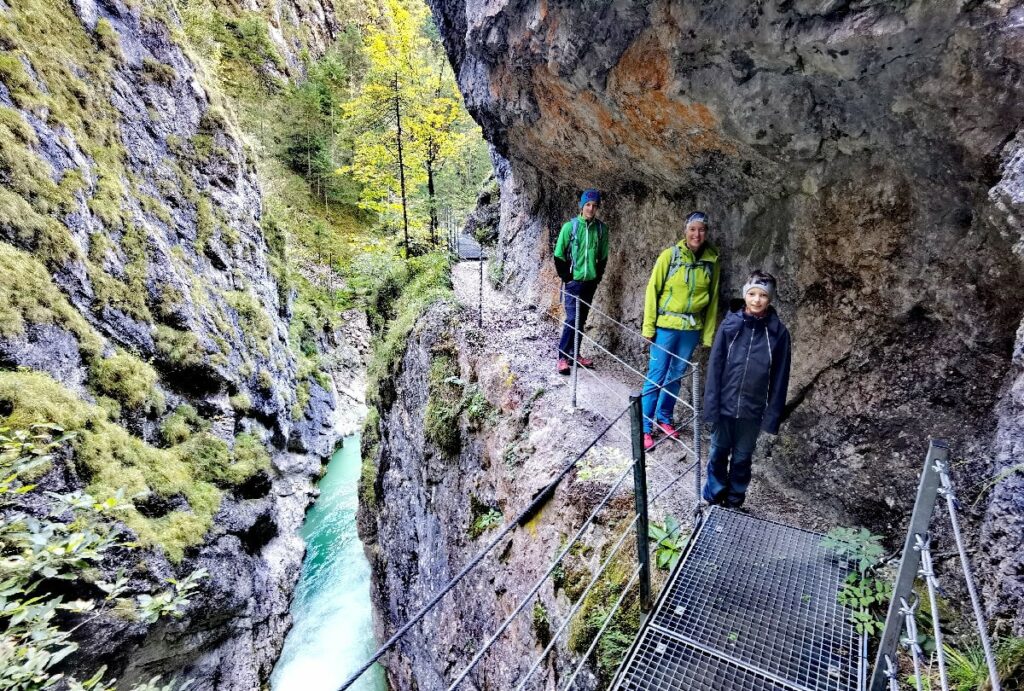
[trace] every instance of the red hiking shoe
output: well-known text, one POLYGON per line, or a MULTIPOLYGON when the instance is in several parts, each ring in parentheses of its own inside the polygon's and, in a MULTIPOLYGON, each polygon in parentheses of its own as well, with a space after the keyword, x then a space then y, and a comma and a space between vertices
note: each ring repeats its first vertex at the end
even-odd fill
POLYGON ((580 356, 577 360, 579 366, 590 369, 594 367, 595 364, 593 360, 585 357, 580 356))
POLYGON ((655 444, 653 437, 650 433, 645 433, 643 436, 643 443, 645 451, 651 450, 655 444))
POLYGON ((559 358, 557 365, 557 370, 560 375, 569 375, 571 371, 571 367, 567 358, 559 358))
POLYGON ((667 436, 673 438, 677 438, 679 434, 678 432, 671 424, 659 422, 657 425, 658 429, 667 436))

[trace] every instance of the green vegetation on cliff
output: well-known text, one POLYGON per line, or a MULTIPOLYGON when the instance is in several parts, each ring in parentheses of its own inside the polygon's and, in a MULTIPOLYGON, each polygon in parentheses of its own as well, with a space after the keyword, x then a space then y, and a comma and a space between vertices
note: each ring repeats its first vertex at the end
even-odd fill
POLYGON ((186 548, 201 542, 220 503, 221 489, 239 485, 257 472, 269 468, 269 456, 259 441, 250 435, 239 435, 232 450, 221 440, 203 431, 206 425, 189 406, 179 407, 164 424, 162 433, 169 448, 157 448, 146 443, 110 419, 106 410, 85 402, 47 375, 41 373, 0 371, 0 407, 10 411, 3 421, 5 426, 24 427, 40 421, 51 422, 75 434, 71 447, 73 466, 85 481, 87 492, 101 500, 117 496, 119 492, 136 505, 126 509, 120 517, 138 536, 143 545, 161 545, 173 561, 180 561, 186 548), (188 506, 156 516, 143 514, 136 507, 155 500, 162 502, 182 497, 188 506))
POLYGON ((246 9, 225 0, 131 3, 120 15, 102 7, 93 29, 68 2, 25 0, 0 10, 0 80, 12 103, 0 106, 0 274, 0 338, 23 346, 55 340, 53 326, 75 339, 79 361, 69 354, 67 382, 13 367, 0 372, 0 425, 49 420, 77 433, 67 459, 98 498, 126 490, 134 504, 124 519, 147 545, 162 547, 174 561, 201 542, 224 493, 269 465, 269 455, 259 437, 243 434, 233 440, 209 419, 230 395, 229 415, 254 420, 279 400, 296 421, 305 416, 316 386, 331 386, 320 347, 345 308, 364 308, 376 326, 371 390, 385 390, 416 318, 434 301, 451 297, 446 261, 432 252, 441 207, 463 213, 473 202, 473 190, 489 165, 481 137, 460 104, 436 32, 419 0, 387 0, 368 8, 353 0, 332 0, 338 30, 329 46, 317 45, 312 33, 267 9, 246 9), (403 253, 393 205, 379 205, 396 194, 390 161, 373 153, 372 142, 395 135, 396 122, 376 117, 366 91, 379 86, 388 66, 378 47, 411 40, 408 57, 429 80, 407 80, 402 97, 407 108, 406 204, 412 241, 403 253), (252 259, 262 252, 261 230, 277 288, 276 303, 264 277, 246 273, 252 259), (286 320, 288 353, 279 351, 280 320, 286 320), (295 365, 295 391, 277 391, 295 365), (257 218, 253 172, 263 193, 257 218), (227 189, 229 180, 251 186, 236 194, 227 189), (202 89, 193 87, 190 60, 202 89))

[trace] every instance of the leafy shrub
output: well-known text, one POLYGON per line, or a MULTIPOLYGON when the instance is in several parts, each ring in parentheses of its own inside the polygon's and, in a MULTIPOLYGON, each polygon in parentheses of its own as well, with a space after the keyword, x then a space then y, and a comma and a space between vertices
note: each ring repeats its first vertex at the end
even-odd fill
POLYGON ((884 553, 880 537, 863 528, 836 528, 828 533, 821 541, 822 547, 833 551, 856 567, 856 571, 849 573, 836 596, 839 602, 852 610, 850 620, 857 632, 873 636, 881 632, 887 607, 892 594, 892 586, 887 580, 876 576, 876 570, 884 553))
MULTIPOLYGON (((27 428, 0 427, 0 505, 0 544, 5 545, 4 578, 0 595, 0 689, 46 689, 62 682, 71 688, 112 691, 115 681, 103 681, 104 668, 84 682, 55 672, 56 665, 79 649, 68 621, 92 619, 116 609, 148 624, 163 616, 180 617, 198 583, 207 573, 201 569, 180 580, 167 581, 173 588, 154 595, 142 594, 133 599, 124 596, 130 579, 121 572, 108 581, 105 576, 93 577, 92 583, 103 595, 96 598, 67 601, 47 587, 54 581, 81 581, 87 572, 97 573, 108 551, 134 548, 113 522, 122 511, 129 508, 118 495, 102 501, 81 492, 66 494, 48 493, 52 510, 45 516, 28 516, 20 511, 18 497, 34 488, 22 478, 51 462, 53 451, 72 437, 55 425, 37 424, 27 428), (73 519, 68 522, 59 519, 69 516, 73 519)), ((156 689, 157 679, 133 689, 156 689)), ((171 690, 178 685, 170 684, 162 688, 171 690)))

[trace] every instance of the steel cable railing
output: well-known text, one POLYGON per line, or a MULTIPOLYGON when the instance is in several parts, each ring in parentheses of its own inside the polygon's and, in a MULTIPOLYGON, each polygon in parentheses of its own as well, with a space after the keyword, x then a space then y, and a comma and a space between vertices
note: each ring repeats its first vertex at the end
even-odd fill
MULTIPOLYGON (((576 296, 577 302, 586 305, 590 311, 604 317, 632 335, 640 338, 649 344, 683 363, 684 372, 674 379, 659 384, 648 378, 646 374, 631 365, 574 325, 572 330, 579 331, 578 338, 588 341, 615 361, 640 378, 645 385, 650 384, 651 388, 644 396, 659 395, 663 392, 691 411, 695 411, 695 403, 687 400, 669 390, 669 387, 679 384, 691 376, 694 368, 692 362, 645 338, 638 332, 595 307, 590 303, 576 296)), ((617 396, 621 398, 621 394, 613 391, 606 383, 587 368, 580 368, 575 360, 573 366, 573 408, 576 400, 576 378, 579 368, 596 378, 617 396)), ((482 252, 478 260, 481 264, 478 314, 481 325, 483 316, 483 279, 482 264, 487 258, 482 252)), ((517 299, 543 314, 547 310, 541 305, 518 294, 517 299)), ((691 453, 695 453, 694 449, 689 447, 676 435, 666 435, 656 446, 668 439, 683 446, 691 453)), ((491 283, 494 290, 509 286, 506 281, 498 280, 491 283)), ((644 419, 656 428, 657 420, 645 415, 644 419)))
POLYGON ((616 601, 610 609, 598 631, 587 650, 581 657, 579 662, 564 687, 561 687, 560 691, 566 691, 571 688, 575 680, 585 665, 587 660, 593 652, 607 628, 611 623, 615 615, 621 607, 626 597, 633 587, 638 581, 641 569, 637 567, 616 601))
MULTIPOLYGON (((584 373, 585 372, 602 386, 610 393, 621 401, 628 400, 628 397, 617 391, 610 385, 595 373, 587 368, 583 368, 584 373)), ((664 442, 670 440, 686 449, 689 453, 694 454, 694 450, 681 439, 678 434, 674 436, 670 435, 666 435, 655 444, 655 448, 664 442)), ((690 416, 680 424, 680 428, 691 423, 694 417, 690 416)), ((652 418, 645 415, 642 417, 653 425, 657 422, 652 418)), ((687 403, 687 407, 692 411, 694 406, 687 403)), ((667 386, 671 383, 666 383, 661 386, 667 386)), ((600 415, 600 411, 596 411, 600 415)))
POLYGON ((551 639, 517 686, 515 691, 522 691, 529 679, 547 656, 576 613, 582 608, 587 596, 597 583, 602 575, 610 564, 639 519, 639 515, 635 515, 622 532, 603 563, 599 567, 583 590, 576 602, 566 615, 563 622, 556 632, 551 635, 551 639))
MULTIPOLYGON (((693 410, 692 404, 685 399, 664 389, 677 381, 681 382, 693 367, 694 363, 683 357, 646 338, 634 328, 627 325, 611 316, 591 303, 577 296, 573 296, 577 304, 585 305, 590 313, 595 314, 615 324, 620 330, 640 339, 650 346, 681 362, 685 371, 676 380, 659 384, 650 379, 642 372, 612 352, 574 325, 570 328, 578 332, 576 338, 588 341, 639 377, 646 383, 653 384, 657 388, 647 394, 663 391, 680 403, 693 410)), ((483 275, 481 271, 478 311, 482 323, 483 305, 483 275)), ((542 313, 546 311, 544 307, 533 301, 525 299, 521 294, 515 297, 542 313)), ((508 281, 499 279, 492 282, 492 288, 496 290, 509 287, 508 281)), ((479 261, 481 265, 488 258, 481 253, 479 261)))
POLYGON ((383 644, 378 649, 367 661, 342 684, 338 691, 345 691, 404 636, 408 631, 436 606, 462 579, 478 566, 487 555, 516 527, 524 524, 553 494, 558 485, 578 463, 631 408, 627 407, 610 423, 568 464, 558 474, 531 502, 528 506, 519 513, 516 518, 504 526, 480 552, 425 605, 383 644))
MULTIPOLYGON (((580 608, 585 598, 618 553, 631 531, 637 530, 640 563, 570 678, 569 688, 634 585, 640 583, 641 607, 649 606, 650 590, 649 568, 651 547, 647 533, 648 505, 657 504, 676 483, 699 466, 698 386, 696 369, 686 360, 672 353, 667 353, 683 361, 689 370, 671 382, 654 384, 644 374, 585 334, 580 333, 581 339, 585 338, 631 372, 660 391, 692 375, 694 398, 692 404, 667 391, 694 413, 687 422, 694 424, 694 449, 676 437, 666 437, 682 445, 696 460, 659 489, 648 502, 645 462, 637 425, 643 420, 639 397, 632 397, 628 407, 613 418, 597 411, 608 423, 594 439, 559 472, 516 518, 503 527, 472 560, 379 648, 338 690, 345 691, 432 610, 518 526, 525 525, 553 495, 559 485, 573 468, 611 431, 633 442, 634 460, 617 478, 602 500, 536 583, 448 687, 453 691, 464 681, 516 618, 523 612, 568 553, 594 523, 597 516, 619 491, 629 473, 633 471, 636 512, 573 608, 567 614, 559 629, 520 682, 521 689, 543 662, 580 608), (629 410, 633 420, 631 437, 626 437, 615 427, 629 410)), ((642 338, 640 334, 582 300, 594 313, 606 317, 625 331, 642 338)), ((480 324, 483 316, 483 261, 487 258, 480 252, 480 324)), ((589 374, 620 400, 624 397, 589 369, 589 374)), ((671 479, 671 472, 657 464, 651 465, 671 479)), ((578 362, 574 362, 574 370, 579 371, 578 362)), ((681 530, 681 523, 672 533, 681 530)))
POLYGON ((950 691, 950 682, 937 600, 938 582, 935 574, 928 530, 937 496, 945 499, 953 536, 971 603, 976 627, 982 646, 992 691, 1000 691, 1001 686, 985 622, 960 528, 956 499, 948 471, 948 446, 940 440, 932 439, 926 459, 893 593, 868 691, 880 691, 898 688, 899 663, 895 655, 895 644, 902 630, 907 632, 903 641, 910 649, 915 671, 915 681, 919 690, 925 686, 920 661, 914 607, 907 605, 917 575, 923 579, 927 589, 936 648, 935 653, 939 674, 939 684, 943 691, 950 691))
POLYGON ((503 622, 498 629, 475 655, 455 680, 447 689, 453 691, 468 675, 487 651, 508 627, 513 620, 523 611, 546 580, 553 572, 590 525, 598 514, 617 492, 619 488, 632 471, 632 463, 619 477, 616 482, 573 537, 559 554, 544 575, 534 584, 527 596, 522 599, 517 607, 503 622))

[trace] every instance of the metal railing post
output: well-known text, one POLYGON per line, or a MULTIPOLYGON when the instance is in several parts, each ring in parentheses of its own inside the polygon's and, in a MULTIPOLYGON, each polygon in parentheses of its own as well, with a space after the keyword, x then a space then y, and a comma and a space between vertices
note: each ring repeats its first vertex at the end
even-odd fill
POLYGON ((574 411, 577 407, 577 395, 579 350, 581 343, 579 328, 580 304, 579 296, 573 296, 575 304, 573 331, 572 338, 573 358, 572 362, 571 385, 572 389, 571 406, 574 411))
MULTIPOLYGON (((702 481, 701 414, 700 381, 699 368, 696 363, 692 363, 692 403, 694 416, 693 421, 693 448, 695 456, 694 463, 695 490, 696 502, 699 507, 702 497, 702 481)), ((694 521, 699 520, 695 514, 694 521)))
POLYGON ((904 618, 901 612, 901 601, 910 598, 914 581, 920 565, 920 552, 915 550, 916 536, 926 536, 935 503, 940 481, 936 468, 936 461, 944 462, 948 456, 948 446, 943 440, 931 439, 908 531, 894 588, 881 638, 871 679, 868 687, 869 691, 885 691, 889 681, 886 674, 886 661, 895 659, 897 645, 904 618))
POLYGON ((936 462, 935 470, 939 476, 942 485, 938 492, 943 496, 946 501, 953 533, 965 579, 990 678, 992 691, 1000 691, 1001 687, 999 676, 987 631, 987 626, 976 589, 970 563, 965 548, 960 528, 956 505, 956 501, 948 471, 947 459, 944 458, 936 462))
POLYGON ((481 247, 478 254, 479 272, 479 302, 478 327, 482 329, 483 321, 483 296, 484 290, 483 286, 484 276, 483 266, 484 262, 484 255, 481 247))
POLYGON ((650 557, 648 545, 649 528, 648 523, 647 488, 645 460, 645 454, 643 442, 643 416, 640 395, 634 394, 630 396, 630 416, 633 459, 635 507, 637 514, 637 545, 640 570, 639 577, 640 609, 645 613, 651 610, 650 557))

